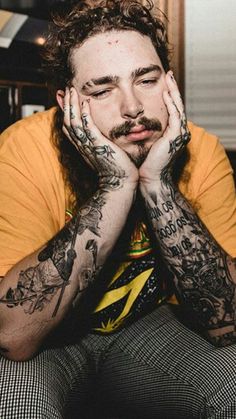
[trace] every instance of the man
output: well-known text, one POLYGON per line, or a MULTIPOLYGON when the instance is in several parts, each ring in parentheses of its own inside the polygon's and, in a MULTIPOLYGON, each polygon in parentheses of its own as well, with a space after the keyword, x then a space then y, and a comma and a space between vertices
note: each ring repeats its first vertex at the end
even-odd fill
POLYGON ((186 122, 183 106, 174 76, 169 69, 165 31, 160 21, 151 16, 149 9, 136 2, 118 1, 87 1, 74 6, 69 13, 57 17, 46 48, 49 75, 53 79, 59 107, 23 120, 7 130, 1 138, 1 177, 9 180, 1 185, 1 245, 2 251, 0 295, 1 311, 0 345, 2 354, 1 413, 4 418, 20 417, 47 418, 98 417, 98 410, 90 412, 88 400, 95 398, 102 417, 137 418, 235 418, 236 382, 235 316, 235 255, 236 209, 232 170, 217 139, 200 128, 186 122), (174 288, 179 304, 173 307, 168 303, 174 288), (65 211, 70 218, 65 224, 65 211))

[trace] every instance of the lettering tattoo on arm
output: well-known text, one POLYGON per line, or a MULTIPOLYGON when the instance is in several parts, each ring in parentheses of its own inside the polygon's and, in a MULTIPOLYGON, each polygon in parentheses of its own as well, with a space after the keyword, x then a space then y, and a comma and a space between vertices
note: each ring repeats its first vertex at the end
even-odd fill
POLYGON ((222 250, 195 213, 173 182, 169 168, 162 171, 161 182, 158 192, 151 192, 147 198, 145 197, 147 212, 168 267, 172 271, 174 280, 180 300, 186 305, 209 340, 216 345, 225 346, 236 341, 235 317, 236 301, 236 265, 234 260, 222 250))
POLYGON ((170 269, 174 275, 175 284, 180 298, 195 314, 200 324, 205 330, 212 331, 220 328, 223 330, 229 328, 231 332, 227 335, 217 336, 210 338, 217 343, 223 345, 230 343, 236 339, 236 335, 234 331, 236 294, 235 285, 236 278, 233 269, 229 270, 229 264, 233 263, 232 259, 220 248, 180 193, 170 181, 169 188, 163 187, 163 192, 160 197, 160 203, 158 207, 147 202, 147 207, 150 219, 153 225, 156 236, 162 250, 163 255, 170 269))

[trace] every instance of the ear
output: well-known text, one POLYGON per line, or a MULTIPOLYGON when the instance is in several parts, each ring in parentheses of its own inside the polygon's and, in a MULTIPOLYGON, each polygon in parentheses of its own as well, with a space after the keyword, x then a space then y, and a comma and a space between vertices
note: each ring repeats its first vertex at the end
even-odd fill
POLYGON ((64 108, 64 102, 65 92, 62 90, 57 90, 56 95, 56 99, 58 104, 62 110, 63 112, 64 108))

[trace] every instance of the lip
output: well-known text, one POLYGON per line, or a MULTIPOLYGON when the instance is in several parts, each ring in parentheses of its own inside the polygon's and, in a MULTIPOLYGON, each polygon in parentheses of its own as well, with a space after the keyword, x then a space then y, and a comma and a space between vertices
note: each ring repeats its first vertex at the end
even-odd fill
POLYGON ((145 128, 143 125, 139 125, 134 127, 130 130, 130 133, 136 132, 140 132, 146 129, 145 128))
POLYGON ((142 127, 136 127, 132 129, 128 135, 126 135, 126 139, 129 141, 141 141, 149 138, 153 135, 154 131, 153 130, 149 130, 145 129, 142 127))

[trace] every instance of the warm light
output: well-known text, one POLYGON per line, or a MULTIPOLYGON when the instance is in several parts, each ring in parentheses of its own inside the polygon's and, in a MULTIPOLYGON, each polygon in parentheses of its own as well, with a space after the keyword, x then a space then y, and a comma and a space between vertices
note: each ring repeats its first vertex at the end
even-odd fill
POLYGON ((36 43, 40 45, 43 45, 45 42, 45 38, 41 37, 39 37, 36 39, 36 43))

